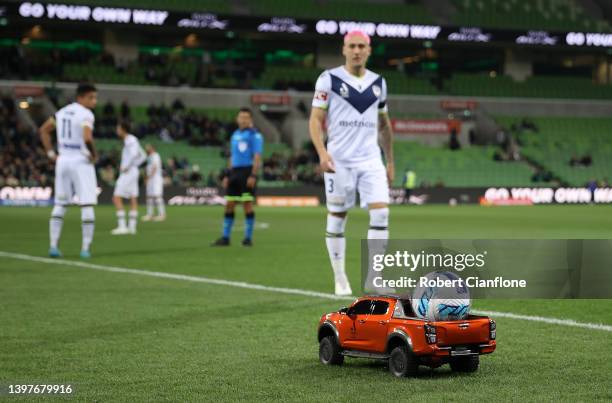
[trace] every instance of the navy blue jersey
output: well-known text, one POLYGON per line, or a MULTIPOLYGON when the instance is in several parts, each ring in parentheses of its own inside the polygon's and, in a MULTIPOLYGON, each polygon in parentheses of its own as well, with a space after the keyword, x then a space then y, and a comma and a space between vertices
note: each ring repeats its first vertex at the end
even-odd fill
POLYGON ((252 128, 248 128, 243 130, 237 129, 231 136, 231 168, 252 166, 253 164, 255 154, 262 154, 263 150, 263 139, 262 135, 252 128))

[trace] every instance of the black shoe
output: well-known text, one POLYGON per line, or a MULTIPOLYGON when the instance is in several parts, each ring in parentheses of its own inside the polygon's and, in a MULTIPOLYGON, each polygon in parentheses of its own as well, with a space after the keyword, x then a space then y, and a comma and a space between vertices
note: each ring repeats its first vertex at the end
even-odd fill
POLYGON ((251 239, 246 238, 242 241, 242 245, 245 246, 253 246, 253 243, 251 239))
POLYGON ((228 246, 230 245, 230 241, 229 238, 222 237, 218 239, 213 243, 212 242, 211 246, 228 246))

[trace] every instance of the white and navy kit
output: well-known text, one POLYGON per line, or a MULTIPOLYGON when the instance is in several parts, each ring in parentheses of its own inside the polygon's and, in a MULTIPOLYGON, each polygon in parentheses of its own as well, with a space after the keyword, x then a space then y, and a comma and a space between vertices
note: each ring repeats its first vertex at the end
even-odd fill
POLYGON ((93 130, 94 122, 94 116, 91 111, 80 104, 75 102, 68 105, 58 111, 55 116, 58 150, 59 155, 55 167, 55 203, 59 205, 66 205, 75 202, 81 205, 97 205, 97 181, 94 166, 89 157, 90 153, 85 144, 83 133, 85 126, 93 130))
POLYGON ((355 191, 359 192, 362 208, 372 203, 389 203, 389 191, 386 170, 382 161, 381 152, 378 142, 378 124, 379 114, 387 112, 387 86, 383 77, 369 70, 360 78, 349 73, 343 66, 322 72, 317 81, 312 106, 327 110, 327 149, 335 165, 336 173, 324 173, 328 211, 343 212, 354 206, 356 196, 355 191))
POLYGON ((115 186, 114 195, 124 198, 138 197, 139 193, 138 183, 139 171, 138 167, 145 161, 146 155, 144 151, 141 147, 137 138, 133 134, 128 134, 124 140, 124 145, 122 150, 121 163, 120 168, 121 172, 115 186))
POLYGON ((147 197, 161 197, 163 194, 163 185, 162 168, 162 164, 160 156, 156 151, 147 157, 146 174, 147 175, 146 192, 147 197))

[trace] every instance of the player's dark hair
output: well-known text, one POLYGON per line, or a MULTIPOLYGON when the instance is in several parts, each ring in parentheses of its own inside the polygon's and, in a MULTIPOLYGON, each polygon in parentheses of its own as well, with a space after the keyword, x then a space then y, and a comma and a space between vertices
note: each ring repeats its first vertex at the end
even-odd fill
POLYGON ((131 130, 131 125, 129 121, 125 120, 121 120, 117 123, 119 127, 120 127, 125 131, 129 133, 131 130))
POLYGON ((76 92, 77 97, 79 97, 85 95, 90 92, 97 92, 97 91, 96 87, 92 84, 91 83, 83 82, 84 83, 79 83, 76 92))
POLYGON ((241 107, 239 110, 239 112, 243 112, 247 113, 252 116, 252 110, 250 108, 246 107, 241 107))

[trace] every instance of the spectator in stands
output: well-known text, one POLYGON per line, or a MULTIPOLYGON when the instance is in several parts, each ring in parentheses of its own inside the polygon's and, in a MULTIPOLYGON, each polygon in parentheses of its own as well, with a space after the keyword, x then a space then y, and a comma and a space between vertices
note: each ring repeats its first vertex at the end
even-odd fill
POLYGON ((408 168, 405 173, 403 181, 404 194, 402 204, 409 204, 412 191, 416 186, 416 173, 412 169, 408 168))
POLYGON ((587 181, 586 187, 588 188, 591 193, 591 202, 594 202, 595 192, 598 186, 597 181, 594 179, 593 179, 588 182, 587 181))
POLYGON ((573 167, 578 166, 580 163, 580 161, 578 157, 574 154, 571 158, 569 162, 569 165, 573 167))
POLYGON ((120 116, 121 120, 126 121, 131 121, 131 112, 127 100, 124 100, 121 105, 120 108, 120 116))
POLYGON ((586 154, 581 158, 580 162, 583 166, 588 167, 592 165, 592 157, 590 154, 586 154))
POLYGON ((461 146, 458 139, 457 131, 454 127, 450 132, 449 147, 452 151, 458 150, 462 147, 461 146))
POLYGON ((540 182, 548 182, 552 181, 553 177, 551 172, 547 170, 545 170, 537 166, 536 171, 533 175, 532 174, 531 181, 535 183, 540 182))

